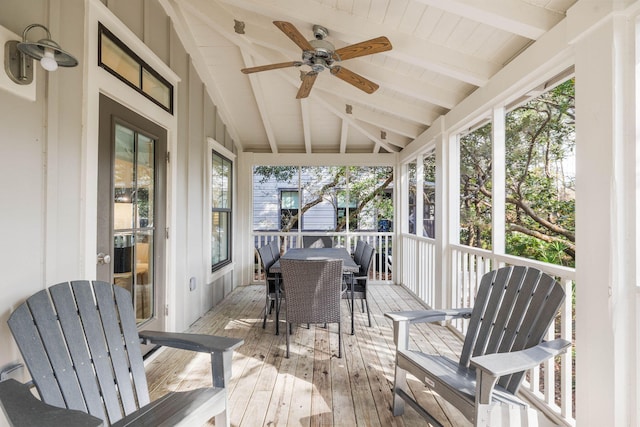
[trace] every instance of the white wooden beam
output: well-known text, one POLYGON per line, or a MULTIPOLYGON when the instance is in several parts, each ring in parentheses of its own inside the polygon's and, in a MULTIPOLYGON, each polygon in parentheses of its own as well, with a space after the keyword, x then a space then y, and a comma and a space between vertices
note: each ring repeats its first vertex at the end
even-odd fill
POLYGON ((378 136, 382 142, 383 140, 385 144, 392 145, 401 149, 402 149, 411 141, 408 139, 404 140, 396 134, 382 128, 378 125, 367 123, 359 123, 360 127, 366 130, 368 134, 374 135, 378 135, 378 136), (385 131, 385 137, 384 140, 381 136, 381 131, 385 131))
MULTIPOLYGON (((377 83, 383 88, 388 88, 407 96, 448 109, 453 108, 466 94, 466 86, 463 91, 447 89, 443 84, 436 85, 424 80, 417 79, 411 76, 400 74, 396 71, 370 62, 365 64, 356 60, 347 60, 341 65, 377 83)), ((255 44, 282 53, 287 60, 298 60, 301 56, 295 45, 283 35, 280 35, 271 30, 253 25, 249 25, 246 29, 243 37, 255 44)))
POLYGON ((310 108, 309 104, 308 99, 304 98, 300 100, 300 104, 302 120, 303 135, 305 148, 305 153, 312 154, 311 128, 311 119, 310 108))
POLYGON ((339 152, 342 154, 346 153, 347 137, 348 139, 349 122, 346 120, 342 120, 341 132, 340 143, 340 147, 339 152))
POLYGON ((465 18, 531 39, 536 40, 564 18, 564 15, 520 0, 414 0, 416 1, 465 18))
POLYGON ((207 91, 216 105, 221 118, 225 123, 228 131, 239 151, 243 151, 243 146, 239 136, 237 120, 233 116, 228 110, 225 102, 210 74, 207 69, 204 59, 198 52, 197 46, 182 12, 176 4, 175 0, 159 0, 161 5, 167 14, 174 26, 177 34, 184 45, 186 50, 190 53, 194 66, 205 84, 207 91))
MULTIPOLYGON (((419 105, 412 105, 397 98, 386 96, 382 93, 378 92, 370 95, 355 89, 346 84, 345 91, 340 93, 352 104, 371 105, 376 109, 384 113, 384 120, 379 123, 385 124, 387 120, 395 117, 427 125, 438 117, 440 113, 419 105)), ((203 0, 192 0, 183 4, 190 12, 199 15, 201 19, 242 50, 248 52, 259 63, 270 63, 274 58, 268 59, 263 49, 255 45, 247 38, 230 32, 228 23, 233 22, 233 18, 225 9, 214 3, 203 0)), ((331 95, 335 93, 334 85, 323 82, 325 78, 330 79, 335 77, 327 73, 323 73, 315 82, 311 95, 317 99, 321 96, 318 92, 323 91, 331 95)), ((386 128, 403 135, 410 134, 416 129, 409 129, 401 132, 398 126, 399 122, 391 121, 386 128)), ((268 72, 277 73, 295 87, 299 87, 299 80, 292 78, 278 70, 268 72)), ((341 107, 335 106, 334 110, 340 111, 341 107)), ((270 125, 265 122, 265 129, 270 125)), ((245 31, 256 31, 245 28, 245 31)), ((376 119, 383 119, 379 115, 376 119)), ((347 118, 351 122, 354 118, 347 118)), ((281 61, 287 61, 283 57, 281 61)))
MULTIPOLYGON (((262 90, 262 86, 259 81, 259 76, 255 74, 250 74, 249 78, 257 107, 262 120, 263 125, 272 153, 278 153, 278 147, 272 126, 268 116, 268 112, 266 100, 262 90)), ((254 66, 252 58, 243 51, 241 51, 245 66, 250 67, 254 66)))

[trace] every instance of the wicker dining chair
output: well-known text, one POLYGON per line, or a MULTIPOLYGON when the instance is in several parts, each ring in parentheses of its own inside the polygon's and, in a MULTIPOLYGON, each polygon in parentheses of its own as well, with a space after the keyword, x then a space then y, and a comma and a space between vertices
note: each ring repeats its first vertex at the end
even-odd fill
POLYGON ((321 324, 338 323, 338 357, 341 358, 342 343, 341 338, 341 309, 340 305, 342 294, 344 290, 342 276, 343 260, 339 259, 311 260, 297 260, 281 258, 280 262, 282 278, 285 284, 284 293, 286 301, 286 357, 289 358, 290 348, 290 329, 293 324, 321 324))
POLYGON ((343 298, 348 299, 350 306, 351 316, 352 336, 355 332, 354 320, 355 302, 356 299, 361 300, 362 311, 365 312, 365 305, 368 321, 368 326, 371 327, 371 317, 367 298, 368 290, 369 273, 375 252, 375 248, 368 243, 364 243, 360 258, 357 262, 360 268, 358 273, 355 273, 351 276, 346 276, 348 287, 347 291, 343 294, 343 298))
POLYGON ((358 240, 356 244, 356 247, 353 253, 353 258, 356 263, 360 265, 360 261, 362 257, 362 254, 366 244, 368 244, 363 240, 358 240))
POLYGON ((272 254, 274 261, 277 261, 280 257, 281 256, 280 249, 280 238, 277 236, 269 242, 269 246, 271 249, 272 254))

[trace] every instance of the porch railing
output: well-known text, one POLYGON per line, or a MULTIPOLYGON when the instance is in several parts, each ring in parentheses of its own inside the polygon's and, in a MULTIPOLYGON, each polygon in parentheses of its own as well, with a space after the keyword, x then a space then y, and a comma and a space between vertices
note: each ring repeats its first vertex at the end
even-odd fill
MULTIPOLYGON (((574 342, 575 335, 573 318, 575 273, 574 269, 508 255, 498 255, 488 251, 461 245, 450 245, 451 275, 450 286, 441 292, 446 292, 453 307, 473 307, 481 276, 488 271, 508 265, 517 265, 534 267, 554 277, 563 287, 567 296, 554 322, 547 333, 547 339, 563 338, 574 342)), ((574 345, 566 353, 531 370, 528 374, 522 388, 522 392, 527 398, 556 423, 569 426, 575 426, 574 355, 574 345)), ((435 240, 411 235, 403 235, 402 241, 403 253, 402 260, 403 284, 431 308, 435 306, 436 285, 435 280, 435 240)), ((456 321, 450 326, 462 336, 466 332, 468 321, 456 321)))
MULTIPOLYGON (((393 233, 374 232, 261 232, 255 231, 253 235, 255 248, 265 245, 278 237, 282 254, 289 249, 303 246, 303 237, 315 236, 331 238, 334 247, 345 247, 350 253, 354 251, 358 240, 362 240, 374 246, 375 252, 370 273, 370 281, 380 283, 393 283, 393 233)), ((257 283, 263 280, 263 270, 256 250, 254 257, 254 269, 253 282, 257 283)))

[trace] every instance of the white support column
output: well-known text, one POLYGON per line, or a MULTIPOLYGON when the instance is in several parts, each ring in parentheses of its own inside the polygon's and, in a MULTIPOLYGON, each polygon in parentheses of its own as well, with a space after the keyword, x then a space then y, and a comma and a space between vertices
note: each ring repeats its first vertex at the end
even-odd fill
POLYGON ((435 137, 436 171, 436 183, 435 232, 436 244, 435 263, 436 267, 435 276, 436 288, 434 299, 436 308, 447 308, 452 306, 451 295, 451 253, 448 248, 450 244, 459 244, 459 210, 460 178, 459 155, 459 141, 457 135, 450 135, 446 129, 444 119, 439 119, 431 127, 439 126, 440 133, 435 137))
POLYGON ((233 228, 234 232, 232 249, 234 253, 233 257, 234 261, 234 286, 245 285, 252 283, 253 279, 254 257, 254 244, 251 236, 253 228, 253 169, 254 157, 252 153, 239 152, 236 163, 237 184, 235 194, 237 203, 233 210, 235 224, 233 228))
POLYGON ((493 107, 492 116, 492 251, 497 254, 505 254, 505 197, 506 193, 505 184, 506 165, 505 156, 505 110, 503 106, 493 107))
MULTIPOLYGON (((634 21, 615 13, 604 17, 599 24, 575 40, 576 115, 576 242, 578 249, 576 263, 576 354, 577 426, 625 426, 638 425, 636 388, 638 356, 637 350, 636 287, 636 182, 637 178, 635 96, 634 21)), ((605 0, 598 4, 605 8, 612 8, 617 2, 605 0)), ((578 27, 585 13, 570 16, 578 27)))
POLYGON ((394 211, 395 218, 394 223, 394 228, 396 235, 396 242, 393 251, 392 272, 395 284, 401 284, 405 283, 404 270, 403 265, 405 264, 404 260, 400 266, 399 261, 404 259, 405 255, 403 251, 404 243, 404 233, 408 233, 409 225, 408 219, 409 215, 408 203, 409 197, 409 185, 408 168, 406 163, 401 163, 396 166, 397 176, 393 178, 398 184, 398 191, 394 191, 396 207, 394 211))
POLYGON ((424 155, 421 154, 416 157, 416 190, 415 199, 415 230, 416 236, 423 237, 424 223, 424 155))

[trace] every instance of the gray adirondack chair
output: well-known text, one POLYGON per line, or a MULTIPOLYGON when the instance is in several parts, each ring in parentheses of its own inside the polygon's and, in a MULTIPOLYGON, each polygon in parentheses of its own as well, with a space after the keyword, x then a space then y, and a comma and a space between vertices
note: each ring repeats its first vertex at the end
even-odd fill
POLYGON ((473 309, 432 310, 385 313, 393 321, 394 339, 396 346, 396 364, 394 384, 393 414, 397 416, 403 414, 405 401, 435 426, 443 425, 413 398, 407 387, 406 373, 412 374, 454 406, 469 420, 477 426, 498 426, 509 425, 509 419, 516 420, 512 425, 536 425, 527 404, 516 395, 526 371, 563 352, 572 344, 568 341, 561 339, 543 342, 543 338, 565 297, 563 289, 553 278, 533 268, 521 267, 504 267, 486 274, 482 277, 475 304, 473 309), (427 354, 409 348, 409 326, 416 323, 446 321, 456 318, 466 318, 470 319, 460 359, 456 362, 444 356, 427 354))
POLYGON ((216 416, 216 425, 229 426, 226 387, 231 375, 231 360, 234 349, 243 344, 242 340, 218 336, 147 331, 138 334, 131 296, 127 290, 104 282, 73 281, 58 284, 34 294, 11 314, 8 323, 39 395, 40 401, 30 391, 28 385, 12 380, 0 382, 0 404, 12 426, 61 425, 67 427, 93 425, 131 426, 136 425, 152 426, 201 425, 216 416), (140 346, 141 342, 210 353, 213 373, 213 387, 170 393, 150 403, 140 346))

